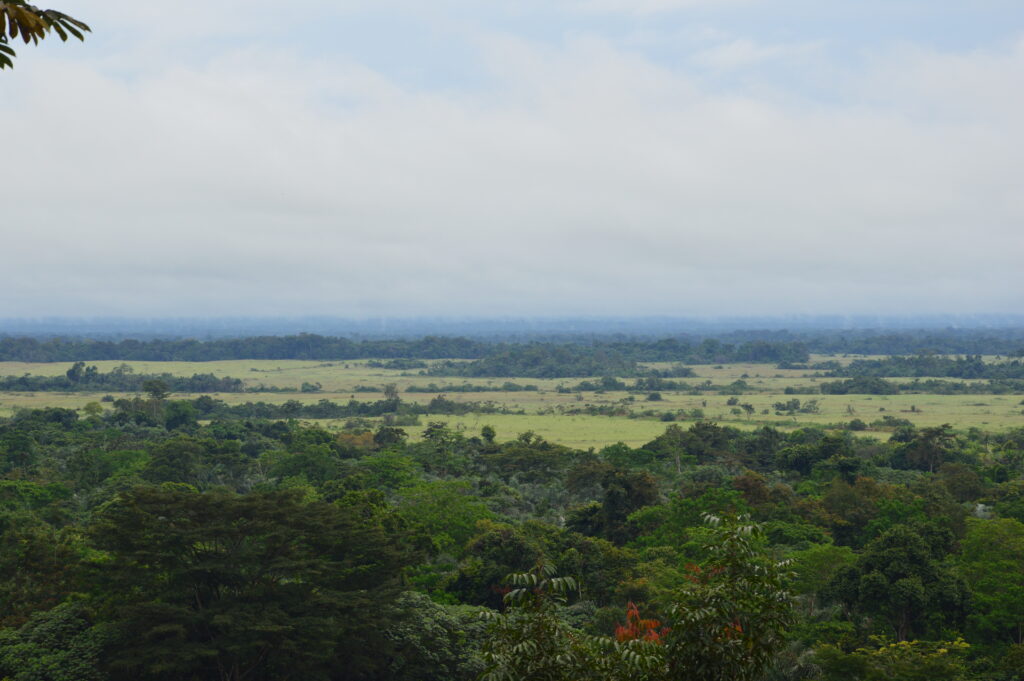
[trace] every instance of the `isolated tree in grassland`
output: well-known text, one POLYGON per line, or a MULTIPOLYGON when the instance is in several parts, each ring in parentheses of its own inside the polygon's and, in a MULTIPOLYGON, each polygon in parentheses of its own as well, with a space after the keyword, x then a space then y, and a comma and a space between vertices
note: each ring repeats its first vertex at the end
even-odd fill
POLYGON ((20 37, 25 44, 35 44, 50 35, 51 31, 57 34, 62 41, 66 41, 70 35, 84 41, 84 33, 91 30, 86 24, 63 13, 52 9, 41 9, 27 3, 23 0, 0 0, 0 69, 13 67, 13 59, 16 53, 10 46, 10 42, 20 37))
POLYGON ((85 362, 79 361, 73 364, 71 368, 66 371, 66 376, 71 383, 78 383, 81 379, 85 371, 85 362))
POLYGON ((166 382, 160 379, 151 379, 143 382, 142 389, 154 400, 162 400, 169 396, 170 392, 169 388, 166 382))

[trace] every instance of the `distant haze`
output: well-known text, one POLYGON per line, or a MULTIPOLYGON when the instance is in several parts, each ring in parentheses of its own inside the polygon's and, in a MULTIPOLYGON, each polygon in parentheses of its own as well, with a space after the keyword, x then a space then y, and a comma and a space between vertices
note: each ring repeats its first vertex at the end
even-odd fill
POLYGON ((0 186, 0 318, 101 317, 545 318, 550 317, 845 315, 1014 315, 1024 308, 1024 2, 721 0, 525 0, 506 4, 484 0, 295 0, 287 9, 265 0, 186 0, 179 2, 53 0, 53 5, 93 25, 85 44, 19 45, 15 71, 0 73, 0 123, 5 131, 0 186))
POLYGON ((1024 315, 926 316, 881 317, 817 316, 676 318, 672 317, 516 317, 494 318, 452 317, 422 317, 346 319, 325 317, 203 318, 76 318, 0 319, 0 336, 51 338, 83 337, 96 339, 149 338, 196 338, 200 339, 307 333, 365 338, 406 338, 433 335, 520 340, 579 337, 637 336, 654 337, 683 336, 702 337, 728 335, 736 331, 749 338, 781 339, 800 334, 812 336, 827 332, 854 333, 863 336, 894 334, 908 331, 929 330, 944 334, 951 330, 1024 338, 1024 315))

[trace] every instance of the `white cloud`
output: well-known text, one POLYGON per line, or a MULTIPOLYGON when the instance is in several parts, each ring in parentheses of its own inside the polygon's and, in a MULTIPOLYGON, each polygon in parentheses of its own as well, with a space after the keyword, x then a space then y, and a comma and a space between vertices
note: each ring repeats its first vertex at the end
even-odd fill
MULTIPOLYGON (((1022 204, 1014 180, 1022 175, 1024 101, 1017 91, 1024 59, 1021 48, 951 55, 909 48, 878 55, 866 73, 836 68, 836 104, 813 104, 803 97, 708 91, 699 80, 594 36, 581 35, 553 48, 510 36, 480 34, 476 46, 491 79, 478 91, 413 90, 354 60, 301 58, 286 50, 230 49, 204 64, 163 67, 126 79, 93 64, 26 54, 6 80, 0 120, 5 130, 5 167, 18 169, 0 185, 4 254, 0 316, 74 313, 202 314, 393 313, 594 313, 1018 311, 1024 299, 1022 204)), ((746 51, 757 59, 776 57, 755 46, 746 51)), ((716 63, 743 66, 735 54, 716 63)))
POLYGON ((733 5, 760 4, 764 0, 574 0, 572 6, 578 10, 595 13, 602 13, 606 12, 632 14, 648 14, 704 7, 714 7, 719 8, 733 5))
POLYGON ((710 47, 695 54, 692 60, 697 64, 715 69, 728 70, 745 67, 780 58, 793 58, 810 59, 815 58, 815 53, 821 51, 822 43, 776 44, 760 44, 746 38, 739 38, 710 47))

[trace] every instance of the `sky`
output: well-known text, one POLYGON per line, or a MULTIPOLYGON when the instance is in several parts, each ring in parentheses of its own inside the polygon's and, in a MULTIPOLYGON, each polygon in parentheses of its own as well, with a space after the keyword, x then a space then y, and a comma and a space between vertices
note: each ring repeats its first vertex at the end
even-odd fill
POLYGON ((19 46, 16 67, 0 73, 0 318, 58 316, 424 316, 593 315, 992 314, 1024 312, 1024 6, 1019 0, 433 0, 220 0, 165 2, 52 0, 57 8, 92 25, 86 41, 19 46))

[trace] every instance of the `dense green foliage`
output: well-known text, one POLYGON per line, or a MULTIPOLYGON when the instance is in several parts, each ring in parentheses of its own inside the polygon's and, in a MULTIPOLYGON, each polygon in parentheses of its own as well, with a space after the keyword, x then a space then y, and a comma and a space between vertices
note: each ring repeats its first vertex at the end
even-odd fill
MULTIPOLYGON (((686 429, 674 424, 644 446, 581 451, 546 442, 530 432, 505 440, 489 427, 474 435, 429 422, 416 443, 396 424, 331 432, 295 420, 296 414, 239 412, 209 397, 180 402, 156 391, 106 411, 24 410, 0 425, 0 676, 22 681, 152 679, 429 679, 520 678, 517 665, 556 661, 529 678, 649 679, 977 679, 1011 681, 1021 672, 1024 590, 1024 430, 998 435, 902 425, 888 442, 820 429, 741 431, 702 421, 686 429), (750 520, 707 524, 706 515, 750 520)), ((400 401, 382 400, 370 408, 397 421, 400 401)))

